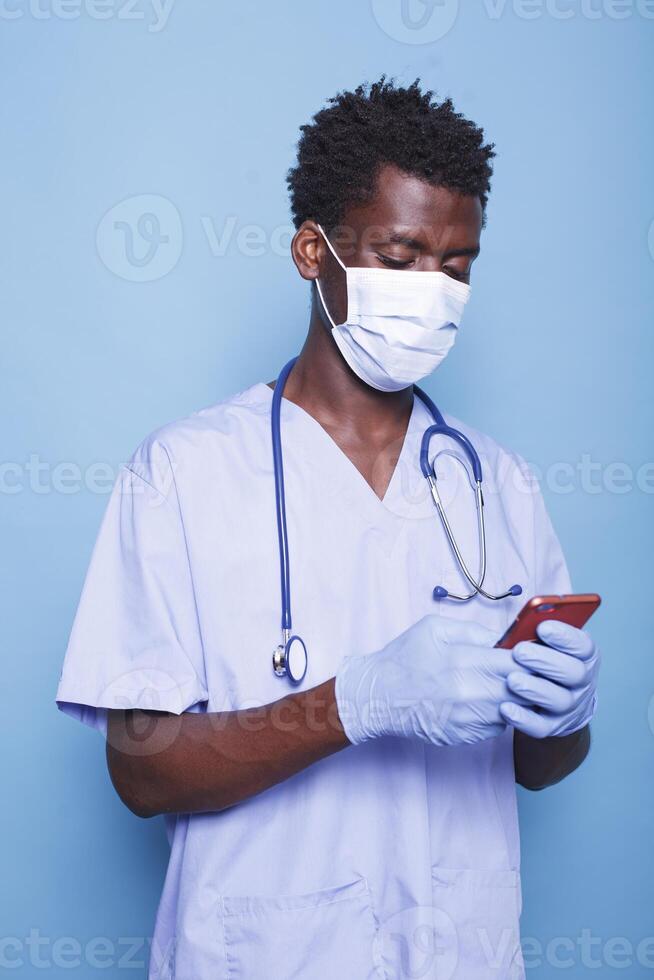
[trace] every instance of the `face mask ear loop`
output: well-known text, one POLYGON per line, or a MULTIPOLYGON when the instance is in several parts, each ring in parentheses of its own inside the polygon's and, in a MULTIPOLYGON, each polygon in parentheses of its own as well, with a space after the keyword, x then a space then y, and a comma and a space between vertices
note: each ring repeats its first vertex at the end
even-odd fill
POLYGON ((316 278, 315 283, 320 299, 322 306, 333 329, 335 329, 336 325, 333 319, 325 302, 320 285, 320 281, 316 278))
POLYGON ((346 267, 334 249, 331 243, 325 233, 321 225, 317 223, 317 226, 321 233, 329 249, 336 260, 343 269, 346 272, 346 267))
MULTIPOLYGON (((319 279, 316 279, 315 282, 321 303, 331 325, 335 329, 337 325, 335 323, 325 302, 322 292, 319 279)), ((317 225, 329 249, 336 260, 343 269, 347 273, 346 267, 335 251, 332 245, 320 224, 317 225)))

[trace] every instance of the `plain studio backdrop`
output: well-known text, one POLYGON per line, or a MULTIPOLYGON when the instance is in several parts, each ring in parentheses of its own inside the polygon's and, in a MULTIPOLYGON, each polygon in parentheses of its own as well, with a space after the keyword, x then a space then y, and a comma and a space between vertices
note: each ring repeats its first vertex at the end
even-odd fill
POLYGON ((654 228, 652 109, 654 4, 645 0, 487 0, 477 3, 372 0, 282 3, 122 0, 5 0, 0 7, 0 41, 3 73, 1 178, 2 380, 0 503, 2 518, 2 890, 0 914, 0 969, 18 977, 141 976, 167 859, 163 820, 140 821, 122 805, 109 782, 101 736, 61 715, 53 702, 63 654, 95 536, 117 468, 150 430, 274 374, 303 343, 310 295, 288 258, 290 223, 285 184, 300 126, 335 92, 386 73, 407 84, 417 78, 485 128, 498 153, 481 255, 473 268, 473 291, 455 351, 425 386, 442 407, 522 454, 536 469, 578 591, 599 591, 605 603, 591 625, 604 657, 590 759, 566 781, 541 793, 520 792, 524 906, 522 929, 528 977, 651 975, 654 967, 654 864, 651 832, 654 807, 654 676, 651 631, 653 462, 652 403, 654 228))

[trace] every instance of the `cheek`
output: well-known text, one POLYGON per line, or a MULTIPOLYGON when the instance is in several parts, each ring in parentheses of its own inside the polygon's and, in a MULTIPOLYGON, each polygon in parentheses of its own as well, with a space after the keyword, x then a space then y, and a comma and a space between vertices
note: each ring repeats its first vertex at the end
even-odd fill
POLYGON ((346 322, 348 305, 347 300, 347 286, 344 276, 342 282, 335 284, 334 291, 334 295, 335 299, 334 304, 335 312, 332 312, 332 316, 337 324, 346 322))
MULTIPOLYGON (((347 295, 346 276, 344 272, 342 275, 334 275, 320 282, 325 303, 335 324, 340 324, 345 322, 347 314, 347 295)), ((323 322, 330 331, 332 327, 327 316, 321 310, 323 322)), ((320 298, 316 290, 316 300, 320 307, 320 298)))

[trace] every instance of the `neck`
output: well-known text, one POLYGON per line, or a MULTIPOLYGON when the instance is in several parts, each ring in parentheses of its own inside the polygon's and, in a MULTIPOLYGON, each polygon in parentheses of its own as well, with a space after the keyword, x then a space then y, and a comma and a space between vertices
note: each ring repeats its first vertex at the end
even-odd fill
POLYGON ((286 385, 284 396, 299 405, 321 422, 332 428, 359 430, 373 440, 379 438, 383 440, 406 428, 413 404, 413 387, 394 392, 382 392, 372 388, 357 377, 344 360, 329 331, 320 319, 314 306, 306 340, 286 385))

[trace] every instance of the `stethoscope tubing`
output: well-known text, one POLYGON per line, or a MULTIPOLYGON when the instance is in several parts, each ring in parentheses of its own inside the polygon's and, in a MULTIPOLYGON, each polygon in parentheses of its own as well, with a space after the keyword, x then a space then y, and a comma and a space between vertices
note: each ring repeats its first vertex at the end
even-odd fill
MULTIPOLYGON (((483 490, 482 492, 483 473, 480 458, 468 437, 447 424, 433 400, 415 384, 414 392, 430 413, 435 422, 423 432, 420 451, 420 468, 429 484, 432 497, 448 541, 458 565, 473 591, 466 595, 453 594, 439 586, 432 591, 435 599, 447 598, 459 601, 468 601, 479 594, 488 599, 497 600, 521 594, 521 586, 515 585, 499 595, 494 595, 483 588, 487 567, 483 490), (442 435, 455 441, 462 449, 470 462, 476 485, 475 494, 480 555, 480 569, 476 580, 471 573, 457 543, 438 491, 434 464, 429 464, 429 446, 434 435, 442 435)), ((280 676, 287 674, 293 683, 300 683, 306 672, 306 646, 300 637, 292 635, 290 568, 281 429, 281 406, 284 388, 298 357, 294 357, 284 366, 277 379, 273 393, 271 409, 271 434, 280 565, 281 615, 282 642, 273 655, 274 670, 280 676), (295 676, 291 673, 288 658, 290 644, 301 643, 304 653, 304 669, 295 676)))
POLYGON ((286 514, 283 457, 281 438, 281 404, 283 393, 287 379, 297 358, 294 358, 284 366, 277 379, 273 393, 271 411, 271 429, 276 509, 280 562, 280 575, 282 618, 281 627, 283 631, 292 631, 290 580, 290 563, 286 514))

